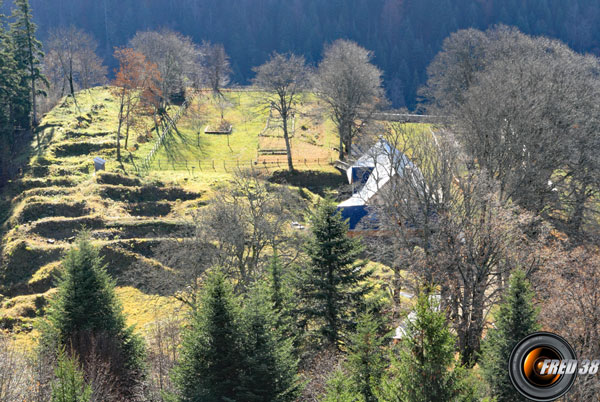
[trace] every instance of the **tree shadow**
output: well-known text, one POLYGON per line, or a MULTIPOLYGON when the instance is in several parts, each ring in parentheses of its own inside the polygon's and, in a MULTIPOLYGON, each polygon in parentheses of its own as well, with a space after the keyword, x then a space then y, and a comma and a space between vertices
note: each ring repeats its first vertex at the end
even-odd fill
POLYGON ((292 172, 286 170, 274 171, 267 181, 274 183, 285 184, 305 188, 321 196, 326 196, 335 195, 341 191, 347 184, 345 176, 340 173, 326 172, 311 170, 302 171, 296 170, 292 172))

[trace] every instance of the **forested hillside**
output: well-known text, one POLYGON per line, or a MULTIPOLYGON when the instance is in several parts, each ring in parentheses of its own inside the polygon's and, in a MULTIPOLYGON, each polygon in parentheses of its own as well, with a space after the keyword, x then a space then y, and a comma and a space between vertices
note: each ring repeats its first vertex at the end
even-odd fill
POLYGON ((328 0, 145 0, 13 0, 0 19, 0 402, 473 402, 542 400, 597 401, 600 388, 592 383, 599 364, 600 342, 600 59, 597 55, 599 1, 328 0), (423 114, 389 109, 407 106, 423 114))
MULTIPOLYGON (((527 34, 548 36, 560 39, 578 51, 598 54, 600 47, 600 25, 595 22, 600 14, 600 2, 593 0, 332 0, 297 0, 291 1, 269 0, 126 0, 106 0, 91 2, 76 0, 32 0, 31 4, 42 42, 46 39, 50 29, 60 25, 75 25, 90 33, 100 43, 99 52, 111 69, 117 64, 112 57, 115 46, 124 46, 139 30, 153 30, 165 27, 178 31, 198 42, 205 40, 223 44, 231 58, 235 81, 245 85, 253 75, 251 68, 263 63, 272 51, 292 51, 305 56, 309 62, 316 63, 320 58, 324 43, 340 38, 348 38, 375 52, 375 64, 385 72, 384 80, 388 95, 394 106, 414 108, 417 102, 417 90, 426 81, 426 67, 439 50, 444 38, 459 29, 470 27, 482 29, 498 23, 515 26, 527 34)), ((4 6, 7 14, 12 2, 8 0, 4 6)))

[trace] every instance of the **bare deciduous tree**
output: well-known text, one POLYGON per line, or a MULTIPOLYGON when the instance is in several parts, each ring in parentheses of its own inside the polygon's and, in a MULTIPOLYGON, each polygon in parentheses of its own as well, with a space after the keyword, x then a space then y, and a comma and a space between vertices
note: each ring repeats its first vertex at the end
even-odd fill
MULTIPOLYGON (((544 324, 544 329, 564 335, 575 349, 578 356, 582 358, 594 358, 600 354, 600 261, 597 256, 600 251, 597 247, 587 247, 581 246, 567 251, 559 244, 550 244, 548 250, 551 254, 547 265, 534 276, 534 282, 536 286, 540 303, 540 322, 544 324)), ((565 401, 575 401, 592 400, 597 396, 600 389, 598 382, 593 380, 593 376, 580 376, 569 393, 565 397, 565 401)))
POLYGON ((303 90, 307 89, 309 83, 308 74, 308 70, 305 64, 304 57, 291 54, 285 55, 274 53, 270 59, 264 64, 254 69, 256 76, 252 82, 263 91, 260 93, 263 103, 278 113, 282 121, 282 128, 286 146, 288 163, 288 167, 290 171, 294 171, 289 133, 289 121, 294 115, 303 90))
POLYGON ((222 96, 221 89, 229 84, 230 80, 231 70, 229 59, 222 44, 213 44, 204 40, 201 46, 200 54, 201 53, 202 74, 203 80, 209 87, 214 95, 222 96))
POLYGON ((381 71, 371 63, 372 53, 349 40, 338 40, 325 47, 323 59, 319 65, 314 81, 315 90, 318 96, 330 106, 331 116, 338 130, 340 141, 339 157, 344 160, 344 154, 350 154, 354 137, 359 133, 371 116, 377 105, 384 101, 384 92, 382 88, 381 71))
POLYGON ((299 196, 285 187, 265 182, 259 177, 257 172, 237 172, 233 177, 233 183, 218 190, 208 205, 198 210, 194 215, 194 225, 189 231, 177 233, 154 250, 157 260, 171 269, 167 270, 150 272, 144 264, 138 264, 133 271, 133 275, 143 275, 153 288, 161 293, 171 294, 189 308, 195 309, 198 304, 198 297, 206 272, 216 266, 221 268, 231 277, 235 279, 237 290, 242 291, 251 283, 261 278, 269 261, 269 254, 276 250, 280 261, 287 266, 297 260, 301 252, 302 236, 289 225, 294 220, 298 220, 303 211, 299 196))
POLYGON ((291 229, 290 222, 298 219, 300 204, 299 197, 287 188, 265 182, 259 178, 257 172, 247 172, 235 174, 233 186, 218 193, 211 204, 202 211, 201 221, 211 240, 217 247, 217 265, 224 267, 238 280, 238 288, 242 289, 260 277, 264 265, 267 261, 265 253, 267 249, 276 250, 281 261, 294 261, 300 253, 299 234, 291 229))
POLYGON ((149 62, 156 64, 162 80, 161 87, 160 87, 164 103, 169 102, 171 98, 180 94, 184 93, 187 86, 193 84, 198 70, 199 48, 192 42, 191 38, 166 29, 159 31, 152 31, 138 32, 130 42, 130 46, 140 53, 144 55, 149 62))
POLYGON ((116 136, 117 140, 117 160, 121 163, 121 151, 120 140, 122 127, 125 126, 125 145, 126 147, 129 136, 129 130, 131 126, 134 114, 139 111, 138 106, 150 103, 153 103, 152 99, 160 98, 161 93, 159 87, 162 82, 162 78, 159 73, 155 64, 148 62, 143 54, 136 52, 128 48, 115 50, 115 56, 119 62, 119 66, 114 83, 115 87, 114 91, 119 100, 118 123, 116 136))
POLYGON ((600 96, 598 74, 600 64, 595 57, 578 55, 560 42, 542 38, 532 38, 516 30, 500 26, 484 32, 474 30, 460 31, 445 41, 443 49, 428 69, 430 78, 423 94, 428 98, 430 110, 445 115, 473 164, 483 168, 500 186, 501 199, 511 199, 532 212, 550 219, 574 237, 581 231, 586 214, 596 212, 591 201, 598 186, 598 161, 599 145, 597 110, 600 96))
POLYGON ((372 206, 380 218, 377 223, 383 231, 392 235, 391 245, 395 251, 397 268, 412 272, 440 289, 443 306, 447 308, 450 320, 456 329, 463 363, 474 364, 480 345, 480 340, 490 309, 498 300, 510 270, 517 265, 528 266, 537 262, 534 257, 526 252, 529 240, 522 230, 532 217, 504 203, 499 197, 497 185, 483 173, 466 167, 460 151, 450 136, 435 136, 431 133, 412 132, 404 126, 396 126, 386 133, 385 137, 392 146, 388 147, 391 168, 395 174, 390 182, 382 188, 372 206), (407 153, 412 159, 406 159, 407 153))
POLYGON ((106 67, 102 65, 102 61, 95 53, 98 44, 92 37, 82 30, 72 26, 56 28, 50 31, 48 45, 48 55, 44 62, 47 70, 55 72, 52 82, 54 92, 60 87, 60 95, 61 97, 67 84, 69 88, 69 93, 76 103, 75 92, 78 88, 85 89, 106 82, 106 67), (57 70, 60 70, 61 82, 57 81, 57 70))
POLYGON ((4 334, 0 333, 0 401, 7 402, 19 402, 25 400, 30 397, 31 387, 32 373, 24 355, 18 352, 15 343, 4 334))
POLYGON ((170 376, 171 371, 177 362, 179 357, 179 346, 181 342, 181 337, 182 323, 179 318, 171 316, 162 317, 153 323, 149 333, 148 346, 148 358, 151 369, 151 392, 158 400, 162 400, 161 397, 165 393, 171 393, 175 391, 175 387, 170 376))

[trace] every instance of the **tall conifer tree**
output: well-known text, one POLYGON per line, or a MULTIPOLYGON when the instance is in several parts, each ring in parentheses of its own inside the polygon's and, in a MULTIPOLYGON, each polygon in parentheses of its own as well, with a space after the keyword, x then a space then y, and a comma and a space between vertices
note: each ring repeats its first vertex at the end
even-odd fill
POLYGON ((526 401, 516 391, 512 385, 507 371, 508 361, 513 348, 524 337, 539 330, 541 326, 537 323, 538 311, 533 302, 534 294, 523 270, 515 270, 512 275, 509 284, 509 288, 496 316, 495 328, 490 329, 483 343, 481 364, 483 368, 483 374, 491 389, 492 396, 499 402, 520 401, 526 401))
POLYGON ((237 401, 243 389, 243 383, 245 356, 242 329, 240 323, 240 310, 235 299, 230 285, 220 271, 210 274, 205 283, 199 305, 192 313, 190 325, 184 337, 180 362, 174 372, 174 379, 179 389, 181 401, 190 402, 219 402, 225 400, 237 401))
POLYGON ((438 302, 430 294, 422 293, 418 298, 414 319, 407 319, 406 332, 392 359, 392 363, 383 382, 381 398, 386 401, 409 402, 448 401, 472 401, 477 400, 476 392, 473 386, 469 381, 468 375, 462 367, 456 365, 455 354, 455 337, 449 330, 444 312, 439 310, 438 302))
POLYGON ((47 81, 41 71, 41 65, 44 55, 41 42, 36 39, 36 33, 37 27, 33 20, 31 9, 28 0, 15 0, 10 33, 14 49, 14 58, 16 62, 16 67, 20 77, 20 81, 18 87, 21 92, 28 94, 19 103, 17 122, 24 128, 28 128, 37 124, 37 117, 36 96, 45 94, 45 92, 39 89, 38 82, 47 86, 47 81))
POLYGON ((293 355, 292 337, 285 336, 288 328, 278 326, 279 313, 270 307, 268 297, 258 286, 253 291, 243 310, 244 342, 247 370, 245 395, 238 400, 252 402, 269 401, 278 402, 295 401, 299 391, 299 382, 297 376, 298 361, 293 355))
POLYGON ((344 370, 338 370, 328 383, 326 402, 344 402, 348 401, 365 402, 376 402, 380 400, 378 396, 382 377, 384 373, 385 363, 383 356, 383 349, 384 337, 379 337, 377 333, 378 327, 377 321, 369 314, 363 314, 359 319, 356 332, 350 336, 350 341, 348 345, 348 358, 344 365, 344 370))
POLYGON ((110 371, 121 386, 125 396, 142 377, 144 368, 144 351, 142 339, 133 333, 133 327, 127 327, 121 305, 115 292, 115 284, 106 271, 98 251, 91 243, 87 231, 79 235, 76 246, 71 248, 64 259, 56 297, 51 300, 48 310, 48 325, 43 327, 43 344, 49 346, 66 347, 69 352, 78 355, 84 362, 87 357, 98 358, 110 365, 110 371))
MULTIPOLYGON (((5 16, 0 13, 0 186, 8 177, 8 172, 10 164, 11 154, 13 142, 13 133, 14 125, 11 119, 13 106, 12 103, 15 99, 15 90, 18 80, 14 58, 12 44, 4 28, 5 22, 5 16)), ((2 0, 0 0, 0 9, 2 6, 2 0)))
POLYGON ((276 325, 277 315, 270 306, 268 293, 260 288, 255 288, 243 308, 238 307, 242 300, 234 296, 231 287, 222 272, 217 271, 210 274, 205 283, 199 305, 192 314, 192 322, 185 335, 180 362, 174 372, 174 379, 178 387, 181 401, 198 401, 208 402, 235 401, 242 402, 265 401, 282 402, 295 400, 298 394, 299 386, 296 376, 297 360, 293 357, 291 340, 283 337, 276 325))
POLYGON ((350 332, 354 329, 357 313, 364 305, 364 296, 372 289, 364 282, 373 272, 364 268, 364 262, 357 260, 362 249, 359 240, 348 237, 348 224, 342 218, 334 203, 326 201, 320 204, 310 218, 312 235, 307 246, 307 252, 310 258, 310 264, 304 271, 299 284, 299 291, 302 302, 300 313, 320 334, 327 343, 337 347, 345 332, 350 332))

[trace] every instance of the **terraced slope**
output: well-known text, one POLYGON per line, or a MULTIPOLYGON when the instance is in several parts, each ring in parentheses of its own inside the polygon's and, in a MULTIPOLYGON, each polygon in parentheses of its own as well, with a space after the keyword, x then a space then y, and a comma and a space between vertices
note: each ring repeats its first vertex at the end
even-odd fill
POLYGON ((144 292, 144 284, 121 274, 136 262, 142 262, 147 270, 168 269, 153 258, 153 248, 167 236, 183 231, 189 227, 181 211, 203 204, 205 196, 202 191, 190 191, 178 186, 146 181, 134 176, 108 171, 94 175, 93 157, 100 156, 108 160, 109 169, 114 168, 116 152, 115 134, 107 129, 114 121, 114 102, 105 88, 91 91, 92 101, 88 111, 77 113, 69 101, 65 101, 43 119, 39 130, 42 140, 40 156, 34 158, 22 176, 11 184, 7 190, 9 211, 2 227, 2 239, 0 279, 0 328, 16 331, 31 329, 31 318, 39 314, 52 287, 56 270, 62 257, 80 230, 86 227, 99 247, 109 270, 118 280, 117 284, 125 291, 132 292, 127 286, 133 287, 138 292, 144 292))
POLYGON ((199 134, 205 125, 220 121, 221 112, 210 96, 198 96, 178 125, 179 132, 167 149, 161 148, 148 175, 143 178, 131 174, 152 148, 155 140, 151 133, 140 135, 132 134, 127 148, 122 148, 126 173, 119 169, 116 159, 117 104, 108 86, 77 93, 78 107, 68 97, 44 117, 37 131, 41 143, 33 142, 30 154, 35 154, 22 176, 15 180, 0 196, 0 329, 28 335, 36 316, 41 315, 52 288, 59 263, 80 229, 87 228, 98 246, 110 272, 117 280, 117 289, 130 322, 141 327, 157 319, 156 311, 165 316, 165 310, 176 305, 171 297, 157 294, 138 274, 127 276, 134 264, 149 272, 170 269, 160 263, 154 252, 167 236, 183 232, 190 227, 189 211, 205 205, 213 190, 230 180, 232 169, 241 166, 269 166, 263 170, 272 182, 293 185, 312 193, 335 195, 346 180, 328 161, 336 155, 335 131, 315 96, 310 96, 304 101, 293 148, 297 171, 292 174, 280 170, 278 160, 282 159, 281 170, 285 169, 285 155, 263 155, 260 150, 283 147, 276 125, 265 134, 268 111, 256 103, 252 91, 231 91, 225 117, 234 127, 231 137, 199 134), (97 155, 107 160, 107 171, 94 175, 93 159, 97 155))

